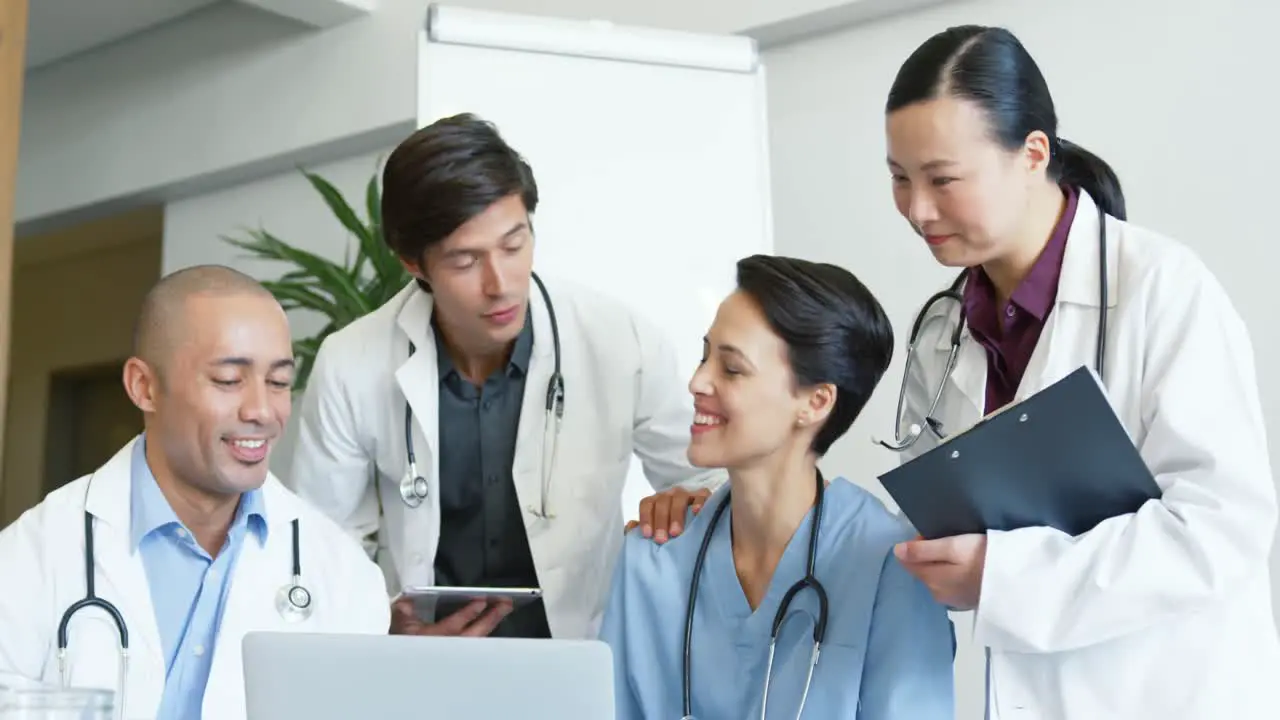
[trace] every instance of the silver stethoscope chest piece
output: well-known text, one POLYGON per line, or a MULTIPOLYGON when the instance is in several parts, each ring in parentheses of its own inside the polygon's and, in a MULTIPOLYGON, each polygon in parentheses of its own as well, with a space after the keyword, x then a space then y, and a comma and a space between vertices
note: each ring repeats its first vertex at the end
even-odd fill
POLYGON ((428 481, 417 471, 416 462, 411 462, 400 483, 400 493, 405 504, 412 509, 421 505, 428 495, 428 481))
POLYGON ((280 588, 277 594, 276 601, 277 610, 283 619, 292 622, 301 621, 310 617, 312 610, 312 600, 310 592, 299 583, 299 579, 295 577, 291 583, 280 588))
POLYGON ((292 565, 292 577, 289 583, 281 587, 277 594, 275 602, 277 610, 282 619, 288 622, 299 622, 307 619, 311 616, 313 609, 313 601, 311 593, 301 584, 300 561, 300 543, 298 519, 293 519, 292 524, 292 538, 293 542, 292 565))

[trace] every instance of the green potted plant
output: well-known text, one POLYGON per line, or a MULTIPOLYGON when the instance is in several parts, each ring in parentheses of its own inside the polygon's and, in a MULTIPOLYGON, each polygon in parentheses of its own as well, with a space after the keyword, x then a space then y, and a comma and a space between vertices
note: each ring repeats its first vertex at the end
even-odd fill
POLYGON ((264 229, 246 230, 243 237, 223 236, 223 240, 250 253, 255 258, 286 263, 292 267, 277 279, 262 282, 286 310, 309 309, 322 315, 328 321, 317 333, 294 341, 295 359, 297 363, 295 393, 304 390, 321 343, 327 336, 382 305, 402 289, 412 279, 398 258, 383 241, 380 211, 380 190, 376 173, 369 182, 365 194, 366 218, 361 218, 340 191, 324 178, 303 170, 303 175, 320 195, 335 218, 355 239, 354 249, 350 246, 341 264, 293 246, 264 229))

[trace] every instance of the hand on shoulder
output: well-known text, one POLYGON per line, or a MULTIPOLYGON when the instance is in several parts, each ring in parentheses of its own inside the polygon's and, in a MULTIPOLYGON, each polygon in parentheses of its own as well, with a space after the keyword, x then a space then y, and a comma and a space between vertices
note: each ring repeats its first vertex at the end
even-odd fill
POLYGON ((639 519, 627 522, 624 532, 628 533, 636 527, 640 527, 642 536, 660 544, 683 533, 687 511, 691 509, 694 514, 699 512, 712 493, 708 488, 691 491, 678 486, 644 498, 639 505, 639 519))

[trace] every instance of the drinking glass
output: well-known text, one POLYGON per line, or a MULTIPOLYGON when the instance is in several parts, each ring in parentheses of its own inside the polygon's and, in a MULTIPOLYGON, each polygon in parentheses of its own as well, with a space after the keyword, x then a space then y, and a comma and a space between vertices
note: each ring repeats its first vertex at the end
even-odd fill
POLYGON ((0 720, 114 720, 114 693, 107 690, 72 688, 61 688, 45 686, 0 686, 0 720))

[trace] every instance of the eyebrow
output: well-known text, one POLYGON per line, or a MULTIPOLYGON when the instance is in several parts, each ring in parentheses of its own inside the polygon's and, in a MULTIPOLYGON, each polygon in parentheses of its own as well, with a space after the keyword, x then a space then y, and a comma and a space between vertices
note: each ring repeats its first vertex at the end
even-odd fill
MULTIPOLYGON (((503 234, 500 239, 505 240, 529 228, 528 221, 519 221, 503 234)), ((475 248, 456 248, 445 251, 444 255, 447 257, 454 257, 459 255, 472 254, 478 252, 475 248)))
MULTIPOLYGON (((940 169, 956 165, 956 161, 945 159, 936 159, 928 162, 921 166, 921 170, 930 171, 940 169)), ((886 162, 891 168, 902 169, 902 166, 891 158, 886 158, 886 162)))
MULTIPOLYGON (((731 344, 723 343, 716 344, 716 350, 738 356, 742 360, 753 367, 754 365, 742 350, 731 344)), ((708 338, 704 337, 703 340, 704 346, 709 344, 708 338)))
MULTIPOLYGON (((210 365, 220 366, 250 367, 254 364, 253 360, 247 357, 239 356, 230 356, 216 359, 210 365)), ((293 359, 289 358, 275 360, 270 367, 271 371, 288 368, 294 368, 296 363, 293 359)))

